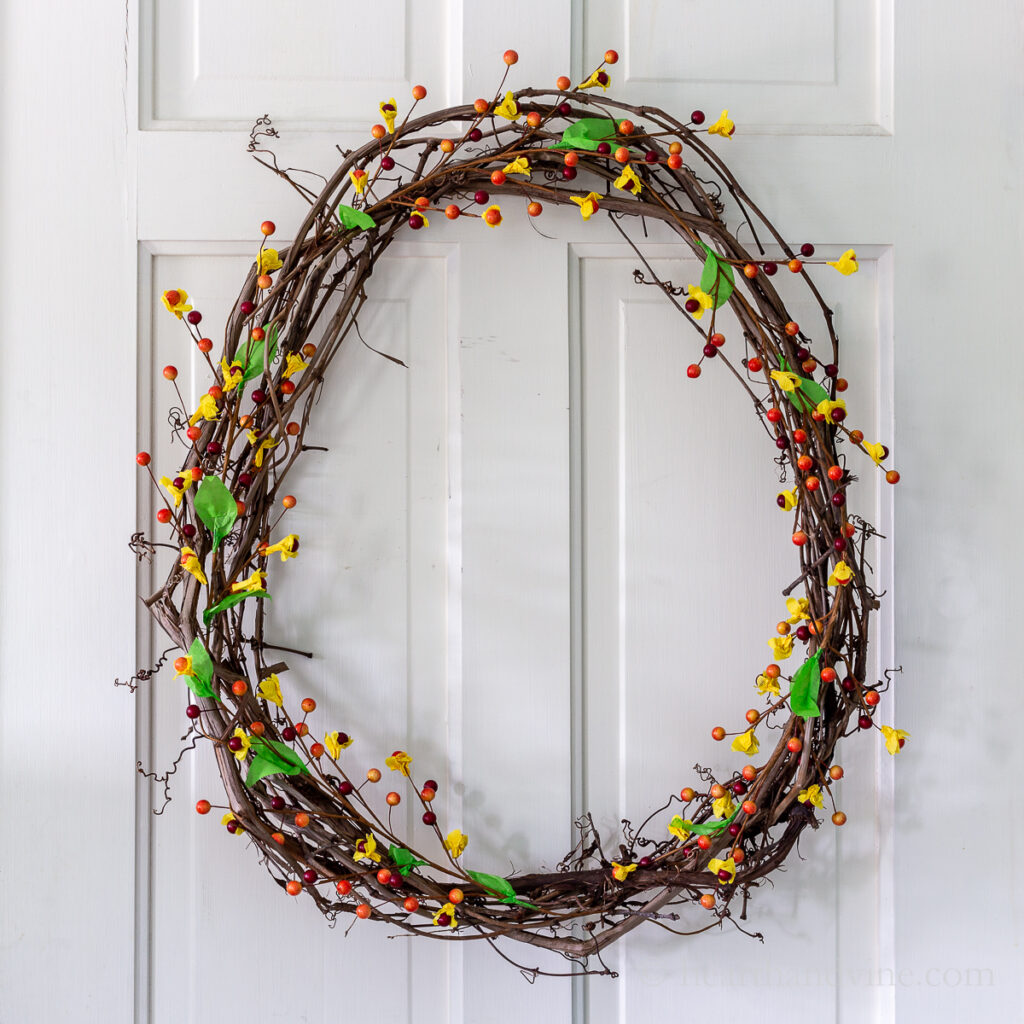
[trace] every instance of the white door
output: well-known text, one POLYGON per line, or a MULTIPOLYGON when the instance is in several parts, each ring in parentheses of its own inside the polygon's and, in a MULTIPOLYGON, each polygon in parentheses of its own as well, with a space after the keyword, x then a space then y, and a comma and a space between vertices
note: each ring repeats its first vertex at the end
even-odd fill
MULTIPOLYGON (((723 6, 705 1, 327 2, 103 3, 6 8, 1 223, 8 243, 3 460, 0 798, 5 812, 0 1021, 214 1022, 241 1014, 259 1023, 367 1017, 422 1022, 630 1022, 738 1012, 766 1021, 904 1022, 1019 1018, 1020 829, 1004 784, 1003 752, 1014 750, 1009 684, 1016 662, 1005 620, 1015 573, 1004 568, 1020 486, 1008 446, 1021 417, 1003 366, 1020 236, 1020 28, 1011 4, 989 0, 966 17, 961 5, 807 0, 723 6), (865 432, 888 440, 904 481, 893 490, 865 470, 851 500, 891 541, 876 553, 877 589, 887 591, 873 644, 878 668, 904 666, 882 715, 912 734, 896 761, 864 736, 845 741, 839 799, 851 819, 840 834, 826 821, 751 902, 744 928, 684 937, 642 927, 606 954, 615 977, 527 979, 483 943, 410 942, 369 921, 329 928, 309 901, 281 895, 245 844, 191 809, 220 786, 208 748, 184 754, 164 813, 161 787, 135 779, 134 763, 163 772, 179 754, 185 692, 166 667, 132 697, 111 685, 167 648, 136 601, 166 569, 132 562, 127 536, 155 530, 147 482, 134 471, 138 447, 172 461, 163 365, 176 364, 187 404, 208 385, 193 346, 158 301, 163 289, 185 287, 216 338, 268 217, 285 243, 300 221, 302 200, 245 152, 251 122, 268 112, 282 137, 270 142, 282 164, 330 174, 343 148, 363 143, 380 101, 424 83, 436 108, 494 93, 506 46, 520 51, 511 88, 585 75, 610 45, 620 51, 611 93, 681 114, 730 108, 737 134, 715 144, 748 191, 793 244, 811 240, 828 257, 854 246, 862 264, 858 276, 815 275, 836 312, 850 407, 865 432)), ((608 225, 550 211, 538 226, 509 215, 498 233, 439 222, 394 246, 374 276, 363 338, 409 364, 407 371, 355 344, 341 352, 313 424, 323 446, 290 482, 303 553, 273 587, 280 643, 317 656, 286 655, 290 694, 317 698, 320 729, 345 728, 366 767, 402 746, 441 783, 440 820, 469 834, 476 867, 499 872, 555 865, 573 844, 572 819, 589 809, 607 835, 626 817, 637 823, 695 777, 692 766, 732 763, 709 729, 753 703, 750 680, 795 564, 747 402, 712 365, 697 382, 684 374, 695 353, 669 304, 632 280, 637 259, 608 225)), ((643 248, 661 275, 681 284, 696 265, 655 232, 643 248)), ((564 972, 566 962, 511 943, 500 950, 525 969, 564 972)), ((707 919, 689 910, 675 926, 692 931, 707 919)))

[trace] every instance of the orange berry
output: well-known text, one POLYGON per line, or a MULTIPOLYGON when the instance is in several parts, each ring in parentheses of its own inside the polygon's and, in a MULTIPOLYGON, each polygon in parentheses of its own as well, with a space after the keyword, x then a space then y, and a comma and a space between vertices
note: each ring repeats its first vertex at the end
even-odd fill
POLYGON ((577 165, 579 161, 579 155, 574 151, 567 151, 563 157, 563 161, 566 166, 572 167, 577 165))
POLYGON ((136 457, 138 465, 145 467, 149 465, 151 461, 151 455, 147 452, 139 452, 136 457))
POLYGON ((844 774, 843 768, 839 765, 832 765, 829 769, 829 776, 833 781, 837 781, 843 778, 844 774))
POLYGON ((201 338, 197 343, 197 348, 204 353, 209 353, 213 347, 213 343, 211 339, 207 338, 201 338))
POLYGON ((316 708, 316 702, 311 696, 303 699, 300 706, 305 713, 312 713, 316 708))
POLYGON ((744 851, 741 848, 737 847, 731 850, 730 855, 736 864, 740 864, 744 861, 745 857, 744 851))
POLYGON ((766 668, 764 674, 771 679, 775 679, 779 677, 781 673, 780 667, 776 663, 771 663, 766 668))
POLYGON ((461 903, 464 899, 464 892, 458 888, 452 888, 448 894, 448 901, 454 904, 461 903))
POLYGON ((833 465, 828 468, 827 474, 830 480, 837 482, 842 479, 844 471, 839 465, 833 465))
POLYGON ((382 139, 387 133, 385 126, 380 124, 374 124, 371 129, 371 134, 374 139, 382 139))
POLYGON ((251 415, 243 415, 239 417, 239 426, 244 429, 248 428, 253 425, 254 420, 251 415))
POLYGON ((425 87, 421 85, 415 85, 412 90, 412 95, 415 100, 419 101, 424 99, 427 95, 427 91, 425 87))
POLYGON ((308 813, 300 811, 301 812, 296 813, 294 820, 295 825, 299 828, 304 828, 308 826, 310 819, 308 813))
POLYGON ((290 421, 286 426, 286 433, 290 436, 297 436, 301 430, 301 425, 296 421, 290 421))
POLYGON ((787 743, 787 749, 793 753, 797 753, 803 748, 802 740, 798 737, 793 736, 787 743))
POLYGON ((201 815, 207 814, 211 809, 211 805, 209 801, 201 798, 196 804, 195 809, 201 815))
POLYGON ((390 881, 393 873, 387 868, 382 868, 377 871, 377 881, 383 885, 387 885, 390 881))
POLYGON ((784 636, 789 634, 791 630, 791 624, 784 620, 777 623, 776 629, 778 634, 784 636))
POLYGON ((178 374, 177 368, 172 365, 164 366, 163 375, 168 381, 174 381, 178 374))
POLYGON ((801 367, 805 373, 810 374, 814 372, 818 365, 816 360, 812 358, 809 358, 802 362, 801 367))
POLYGON ((357 906, 356 911, 356 915, 361 919, 367 919, 371 916, 372 910, 368 904, 362 903, 357 906))
POLYGON ((427 210, 430 206, 430 201, 428 197, 424 196, 420 196, 415 199, 414 204, 418 210, 427 210))
POLYGON ((164 296, 172 306, 180 303, 181 299, 179 291, 173 289, 165 291, 164 296))
POLYGON ((423 788, 420 792, 421 799, 425 802, 432 802, 436 796, 436 791, 429 788, 423 788))
POLYGON ((802 546, 806 544, 808 540, 807 534, 801 530, 797 530, 792 536, 792 542, 798 546, 802 546))
POLYGON ((304 722, 300 721, 295 724, 295 730, 298 736, 303 737, 307 735, 309 731, 308 725, 304 722))
POLYGON ((803 267, 803 263, 798 259, 794 258, 788 262, 788 269, 794 273, 799 273, 803 267))
POLYGON ((296 507, 297 501, 295 497, 291 495, 287 495, 282 499, 282 503, 284 507, 290 509, 296 507))
POLYGON ((541 203, 536 201, 534 201, 528 204, 527 211, 529 216, 534 217, 538 216, 543 212, 543 207, 541 203))
POLYGON ((704 835, 700 835, 697 840, 697 843, 701 850, 705 850, 709 849, 711 845, 711 841, 709 837, 704 835))
POLYGON ((219 385, 213 385, 208 389, 208 393, 217 401, 220 401, 223 397, 223 391, 219 385))
POLYGON ((247 690, 247 683, 243 680, 236 680, 232 683, 231 688, 232 692, 237 696, 243 695, 247 690))
POLYGON ((699 901, 701 906, 706 909, 712 909, 715 905, 715 898, 713 894, 708 893, 701 896, 699 901))
POLYGON ((311 755, 315 758, 321 757, 325 751, 324 745, 319 742, 314 742, 310 748, 311 755))
POLYGON ((889 470, 885 475, 886 482, 892 485, 894 485, 899 482, 901 478, 899 472, 895 470, 889 470))
POLYGON ((687 803, 692 801, 695 796, 695 791, 689 787, 683 788, 680 793, 680 797, 682 801, 687 803))
POLYGON ((483 218, 488 225, 496 226, 502 223, 502 216, 500 210, 496 208, 489 208, 484 213, 483 218))
POLYGON ((289 895, 296 896, 302 891, 302 883, 296 880, 289 880, 286 885, 286 890, 289 895))
POLYGON ((407 912, 412 913, 416 912, 419 908, 419 902, 414 896, 408 896, 403 902, 403 907, 407 912))
POLYGON ((832 821, 835 826, 843 826, 847 820, 847 816, 844 812, 836 811, 832 816, 832 821))
POLYGON ((445 210, 446 217, 451 220, 457 219, 461 214, 460 208, 455 204, 449 204, 445 210))
POLYGON ((269 289, 272 285, 272 278, 267 274, 262 274, 257 279, 257 286, 262 290, 269 289))
POLYGON ((866 704, 870 706, 877 706, 881 699, 880 694, 876 691, 870 690, 865 693, 864 698, 866 704))
POLYGON ((188 659, 184 656, 175 659, 174 664, 175 671, 179 673, 184 672, 188 665, 188 659))
POLYGON ((566 76, 559 76, 556 82, 556 88, 561 91, 566 91, 570 89, 571 85, 571 79, 566 76))
MULTIPOLYGON (((814 463, 812 458, 808 455, 804 454, 797 459, 797 468, 805 472, 811 468, 814 463)), ((795 433, 803 433, 801 430, 795 433)), ((806 439, 806 435, 804 435, 804 439, 806 439)))
POLYGON ((499 186, 503 184, 506 180, 506 174, 501 170, 494 170, 491 174, 490 178, 492 185, 499 186))
POLYGON ((265 330, 261 327, 257 327, 252 329, 251 336, 254 341, 262 341, 265 337, 265 330))
POLYGON ((625 136, 631 135, 635 129, 635 126, 633 122, 629 120, 622 120, 618 127, 618 133, 625 136))
POLYGON ((276 226, 273 221, 267 220, 260 225, 261 233, 265 236, 270 236, 275 232, 276 226))
POLYGON ((613 65, 618 62, 619 56, 616 50, 610 49, 605 52, 604 61, 607 64, 613 65))
POLYGON ((380 769, 372 768, 367 771, 366 776, 371 783, 376 783, 380 781, 381 777, 380 769))
POLYGON ((748 262, 743 269, 743 273, 748 279, 752 279, 756 277, 758 272, 756 265, 748 262))
POLYGON ((821 681, 827 683, 831 683, 835 681, 837 674, 834 668, 830 667, 826 667, 821 670, 820 675, 821 681))
POLYGON ((820 487, 820 480, 815 476, 811 475, 806 478, 804 483, 807 490, 811 492, 817 491, 820 487))
POLYGON ((519 59, 518 53, 513 49, 507 49, 503 55, 503 59, 507 66, 511 66, 517 63, 519 59))
POLYGON ((796 322, 790 321, 785 326, 785 333, 791 337, 797 335, 799 332, 799 326, 796 322))
POLYGON ((442 152, 448 154, 454 151, 455 145, 452 139, 443 139, 440 144, 440 148, 442 152))
POLYGON ((170 509, 166 507, 162 507, 157 511, 156 516, 158 522, 165 524, 169 522, 172 517, 172 513, 170 509))
POLYGON ((348 894, 352 891, 352 886, 350 881, 343 879, 336 882, 336 890, 338 894, 343 896, 348 894))
POLYGON ((285 836, 279 832, 275 832, 271 834, 272 839, 279 845, 284 845, 285 841, 285 836))
POLYGON ((389 806, 397 806, 401 801, 401 797, 399 793, 393 791, 386 794, 386 801, 389 806))
POLYGON ((719 799, 726 794, 726 789, 721 785, 715 782, 712 786, 709 792, 713 799, 719 799))
POLYGON ((743 802, 742 807, 743 813, 750 817, 755 814, 757 810, 757 805, 752 801, 748 800, 743 802))
POLYGON ((489 104, 487 100, 482 98, 479 98, 474 101, 474 109, 476 113, 481 114, 486 113, 489 108, 489 104))
POLYGON ((856 444, 861 444, 865 438, 863 432, 858 429, 855 429, 850 432, 850 440, 856 444))
POLYGON ((283 380, 280 385, 280 389, 283 395, 290 395, 296 390, 296 386, 294 382, 290 380, 283 380))
POLYGON ((265 724, 261 721, 255 721, 251 723, 250 722, 249 731, 252 735, 261 736, 265 733, 265 724))
POLYGON ((538 128, 541 124, 543 119, 540 113, 536 111, 532 111, 527 114, 526 120, 528 125, 533 128, 538 128))
POLYGON ((849 384, 848 380, 844 378, 840 377, 836 379, 836 388, 837 392, 844 392, 848 390, 849 384))
POLYGON ((677 154, 671 154, 666 161, 670 169, 678 169, 682 167, 683 161, 681 156, 677 154))
POLYGON ((752 708, 747 710, 745 717, 748 723, 754 724, 760 719, 760 712, 756 709, 752 708))
POLYGON ((726 730, 721 726, 717 726, 713 728, 711 735, 713 739, 717 741, 725 740, 724 739, 726 735, 726 730))
POLYGON ((744 766, 741 773, 744 780, 749 782, 755 780, 757 773, 757 769, 752 765, 749 764, 744 766))
POLYGON ((617 162, 623 164, 628 163, 630 155, 627 147, 620 147, 615 150, 614 157, 617 162))

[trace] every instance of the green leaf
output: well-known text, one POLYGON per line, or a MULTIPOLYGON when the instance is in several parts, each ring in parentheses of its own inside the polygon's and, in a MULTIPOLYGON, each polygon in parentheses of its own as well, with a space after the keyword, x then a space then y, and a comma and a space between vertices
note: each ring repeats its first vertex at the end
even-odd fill
MULTIPOLYGON (((822 385, 810 378, 802 377, 797 390, 785 393, 787 397, 801 412, 812 412, 821 401, 829 400, 829 393, 822 385)), ((788 371, 789 367, 785 358, 780 357, 781 370, 788 371)))
POLYGON ((806 719, 821 715, 817 700, 820 684, 820 650, 806 660, 793 676, 790 691, 790 705, 794 714, 806 719))
POLYGON ((236 500, 222 481, 216 475, 208 475, 203 478, 197 490, 194 501, 195 510, 201 520, 214 535, 213 551, 229 533, 238 515, 236 500))
POLYGON ((344 204, 340 204, 337 209, 337 213, 342 224, 345 229, 357 229, 361 230, 368 229, 375 227, 376 223, 371 216, 364 212, 355 209, 344 204))
POLYGON ((291 748, 280 742, 260 737, 252 737, 251 746, 255 753, 255 757, 250 765, 245 784, 250 787, 265 777, 276 774, 283 774, 291 776, 310 773, 298 754, 291 748))
POLYGON ((534 905, 521 900, 517 896, 513 887, 508 880, 499 876, 467 870, 467 875, 484 888, 502 897, 501 902, 507 904, 513 904, 533 909, 537 909, 534 905))
POLYGON ((691 834, 702 835, 712 835, 727 827, 737 816, 741 808, 737 806, 728 818, 719 821, 696 824, 677 815, 669 822, 672 827, 680 827, 691 834))
POLYGON ((191 662, 194 675, 184 677, 188 686, 197 697, 219 699, 212 687, 213 665, 208 653, 201 639, 197 636, 193 641, 188 652, 191 662))
POLYGON ((392 861, 397 867, 400 875, 404 877, 409 875, 415 867, 424 865, 428 862, 417 858, 408 850, 392 844, 389 847, 389 856, 392 861))
POLYGON ((268 365, 272 363, 275 357, 277 349, 278 326, 275 322, 270 328, 264 341, 249 340, 240 345, 233 358, 244 366, 241 385, 262 376, 264 372, 264 347, 269 340, 269 356, 266 361, 268 365))
POLYGON ((715 310, 727 302, 735 288, 734 270, 729 264, 721 262, 718 256, 703 241, 698 242, 707 254, 700 282, 700 289, 713 298, 715 310))
POLYGON ((204 625, 208 626, 214 617, 221 612, 238 604, 249 597, 257 597, 270 599, 270 595, 264 590, 244 591, 232 593, 213 606, 204 610, 203 615, 204 625))
POLYGON ((616 135, 620 121, 607 118, 581 118, 568 126, 563 133, 562 139, 551 147, 555 149, 582 149, 595 152, 601 142, 610 142, 616 135))

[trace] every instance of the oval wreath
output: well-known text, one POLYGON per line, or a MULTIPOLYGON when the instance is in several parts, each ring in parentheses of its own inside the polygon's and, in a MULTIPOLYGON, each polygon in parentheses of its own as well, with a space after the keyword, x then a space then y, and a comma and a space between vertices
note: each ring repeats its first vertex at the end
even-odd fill
MULTIPOLYGON (((873 713, 888 682, 866 680, 869 615, 879 600, 865 578, 864 545, 874 530, 847 510, 845 445, 880 466, 889 451, 848 427, 832 315, 808 272, 808 264, 827 262, 844 275, 858 270, 853 250, 834 261, 815 260, 811 243, 794 249, 753 204, 709 141, 735 131, 726 111, 708 127, 700 110, 683 122, 652 106, 631 106, 606 97, 613 52, 578 86, 561 77, 555 90, 497 91, 495 98, 414 117, 426 90, 417 85, 412 108, 402 118, 394 99, 381 103, 371 142, 346 156, 318 195, 280 168, 260 141, 277 134, 264 117, 253 130, 250 151, 306 197, 310 208, 292 244, 278 251, 266 245, 275 225, 262 224, 263 241, 226 326, 224 349, 216 363, 184 289, 163 292, 163 304, 184 323, 216 381, 175 435, 188 449, 181 465, 157 479, 146 452, 139 455, 164 503, 156 518, 168 527, 179 555, 166 582, 145 604, 182 653, 174 667, 192 690, 190 737, 211 740, 229 803, 222 824, 254 842, 274 878, 290 894, 306 893, 333 923, 339 914, 378 919, 414 934, 454 939, 506 937, 559 951, 584 971, 607 973, 599 951, 646 920, 670 929, 662 907, 697 900, 716 924, 730 916, 730 902, 781 864, 843 771, 832 759, 839 737, 874 726, 873 713), (763 761, 681 791, 607 853, 589 817, 579 821, 580 841, 555 871, 501 877, 467 869, 467 837, 442 823, 434 780, 417 780, 410 754, 396 750, 385 762, 419 803, 437 843, 415 850, 391 829, 390 810, 404 794, 374 797, 382 772, 354 767, 343 731, 316 737, 306 722, 316 702, 286 695, 264 637, 269 562, 301 556, 299 538, 278 524, 296 500, 284 492, 285 478, 304 450, 310 415, 334 355, 354 330, 376 262, 403 229, 425 229, 437 218, 475 217, 497 229, 512 207, 533 218, 549 203, 576 207, 585 221, 601 210, 619 229, 628 216, 658 220, 704 262, 700 282, 685 289, 659 279, 636 246, 638 282, 657 286, 698 333, 702 355, 685 371, 694 379, 707 368, 730 373, 749 396, 782 474, 796 474, 777 504, 791 515, 801 574, 784 591, 786 614, 771 642, 773 661, 753 675, 766 707, 749 711, 736 733, 717 726, 712 733, 752 760, 758 753, 758 728, 772 720, 781 737, 763 761), (788 315, 771 279, 780 270, 800 276, 821 309, 820 345, 788 315), (731 345, 716 328, 716 311, 728 303, 743 332, 731 345), (725 225, 723 196, 734 204, 756 253, 725 225), (785 253, 785 260, 768 259, 761 239, 785 253), (779 666, 795 655, 791 675, 779 666)), ((907 733, 882 725, 886 746, 896 754, 907 733)), ((136 534, 136 551, 150 554, 154 546, 136 534)))

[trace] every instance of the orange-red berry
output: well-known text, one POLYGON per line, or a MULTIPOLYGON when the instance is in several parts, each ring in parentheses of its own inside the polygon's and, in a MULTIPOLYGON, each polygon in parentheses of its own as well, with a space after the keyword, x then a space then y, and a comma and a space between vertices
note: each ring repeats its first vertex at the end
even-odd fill
POLYGON ((289 880, 286 885, 286 890, 289 895, 296 896, 301 892, 303 887, 302 883, 296 880, 289 880))
POLYGON ((270 236, 275 232, 276 226, 274 222, 266 219, 260 226, 261 233, 265 236, 270 236))
POLYGON ((503 59, 507 66, 512 66, 518 62, 519 56, 517 52, 513 49, 507 49, 503 55, 503 59))
POLYGON ((211 805, 209 801, 205 799, 200 799, 196 804, 195 810, 201 815, 207 814, 211 809, 211 805))
POLYGON ((421 85, 415 85, 412 90, 412 95, 415 100, 419 101, 424 99, 427 95, 427 91, 425 87, 421 85))

